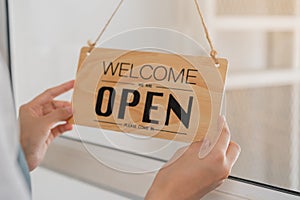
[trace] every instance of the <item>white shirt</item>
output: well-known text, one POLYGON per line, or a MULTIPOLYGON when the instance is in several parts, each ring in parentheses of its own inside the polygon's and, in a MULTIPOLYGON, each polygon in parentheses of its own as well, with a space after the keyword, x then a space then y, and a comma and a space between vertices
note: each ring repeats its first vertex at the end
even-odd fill
POLYGON ((17 161, 17 157, 19 145, 19 131, 14 105, 11 86, 10 81, 8 68, 1 55, 0 56, 0 160, 0 199, 11 200, 29 200, 30 196, 26 186, 25 181, 22 175, 17 161))

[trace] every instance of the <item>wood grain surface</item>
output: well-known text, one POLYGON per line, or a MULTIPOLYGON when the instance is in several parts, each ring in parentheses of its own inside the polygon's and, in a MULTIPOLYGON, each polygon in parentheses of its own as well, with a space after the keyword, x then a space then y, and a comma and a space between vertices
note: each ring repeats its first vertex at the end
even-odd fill
POLYGON ((200 141, 206 136, 208 132, 215 132, 210 135, 217 135, 217 122, 220 111, 227 71, 227 59, 219 59, 220 66, 216 67, 210 57, 190 56, 160 53, 97 48, 88 55, 88 47, 84 47, 81 51, 73 96, 72 103, 74 111, 74 115, 70 122, 80 125, 99 128, 106 129, 128 134, 135 134, 185 142, 200 141), (110 92, 106 89, 102 94, 103 98, 99 98, 99 90, 105 88, 113 88, 114 98, 110 98, 110 92), (112 111, 110 115, 103 116, 96 113, 98 102, 98 113, 106 113, 110 102, 112 106, 112 111), (175 112, 176 108, 180 110, 180 106, 182 113, 178 116, 175 112), (143 120, 146 116, 151 122, 143 120), (120 118, 120 113, 124 116, 120 118), (189 105, 191 109, 189 113, 189 105))

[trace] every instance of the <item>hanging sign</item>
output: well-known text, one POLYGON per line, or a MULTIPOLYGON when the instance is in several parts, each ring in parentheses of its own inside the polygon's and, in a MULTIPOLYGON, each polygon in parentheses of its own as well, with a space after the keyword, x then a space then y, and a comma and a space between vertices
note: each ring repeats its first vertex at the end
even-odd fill
POLYGON ((72 102, 75 116, 70 120, 75 124, 126 133, 186 142, 198 141, 202 140, 213 126, 219 115, 227 72, 227 59, 218 59, 219 64, 217 68, 210 57, 203 57, 147 52, 96 48, 88 55, 89 47, 84 47, 81 51, 72 102))

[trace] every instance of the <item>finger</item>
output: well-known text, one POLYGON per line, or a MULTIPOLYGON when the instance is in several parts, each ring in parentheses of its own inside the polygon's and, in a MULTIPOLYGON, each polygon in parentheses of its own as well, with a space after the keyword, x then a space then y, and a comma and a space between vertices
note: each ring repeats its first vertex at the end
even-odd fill
POLYGON ((211 141, 210 143, 209 139, 204 139, 202 145, 201 143, 201 147, 199 149, 199 153, 198 155, 200 159, 202 159, 206 157, 209 153, 209 152, 211 145, 211 141))
POLYGON ((222 131, 214 148, 214 149, 218 151, 220 150, 224 152, 224 154, 225 154, 229 145, 231 136, 230 133, 229 127, 228 126, 225 120, 223 122, 223 127, 222 131))
POLYGON ((71 107, 71 103, 68 101, 53 101, 53 103, 55 107, 56 108, 60 108, 71 107))
POLYGON ((32 102, 36 103, 41 104, 47 103, 51 101, 56 97, 68 91, 74 87, 74 80, 70 80, 72 81, 67 82, 55 87, 49 89, 44 92, 35 98, 32 102))
POLYGON ((48 103, 46 103, 43 107, 43 115, 47 115, 48 114, 54 110, 56 109, 55 105, 53 101, 52 101, 48 103))
POLYGON ((56 109, 51 112, 45 116, 46 123, 47 123, 51 126, 56 123, 67 120, 72 116, 73 112, 71 107, 64 107, 66 108, 62 108, 56 109))
POLYGON ((229 146, 227 150, 226 155, 228 161, 230 165, 230 167, 234 167, 233 166, 237 160, 239 156, 241 151, 241 147, 239 145, 234 142, 230 142, 229 146))
POLYGON ((68 123, 64 124, 62 124, 57 126, 52 129, 51 128, 51 133, 53 136, 53 138, 55 138, 60 135, 68 131, 71 131, 73 129, 73 125, 68 123))
POLYGON ((219 133, 222 131, 224 124, 226 120, 225 116, 219 116, 218 121, 218 129, 216 129, 220 132, 219 133))
POLYGON ((71 107, 71 103, 67 101, 53 101, 51 102, 46 104, 43 109, 43 115, 47 115, 48 114, 54 110, 58 108, 60 108, 71 107))
POLYGON ((72 124, 66 123, 67 124, 62 124, 57 126, 52 129, 51 128, 51 133, 48 138, 46 142, 49 145, 55 138, 64 133, 68 131, 71 131, 73 128, 72 124))

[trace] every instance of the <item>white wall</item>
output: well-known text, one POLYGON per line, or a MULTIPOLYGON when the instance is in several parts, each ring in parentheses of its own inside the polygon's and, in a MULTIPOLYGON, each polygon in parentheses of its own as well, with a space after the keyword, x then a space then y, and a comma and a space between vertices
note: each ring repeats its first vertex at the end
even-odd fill
MULTIPOLYGON (((16 103, 19 105, 28 100, 42 90, 75 77, 79 52, 81 47, 85 45, 88 39, 95 39, 119 1, 91 0, 32 0, 22 1, 12 0, 10 4, 11 12, 11 29, 13 50, 14 78, 16 89, 16 103)), ((184 33, 190 35, 199 41, 204 38, 199 20, 194 7, 193 1, 171 0, 126 0, 105 34, 102 40, 103 41, 112 36, 123 31, 144 27, 157 27, 174 29, 184 33)), ((157 34, 151 42, 155 45, 160 45, 164 43, 171 48, 182 49, 184 45, 170 37, 167 42, 157 34)), ((120 48, 130 48, 135 41, 123 41, 117 44, 120 48)), ((204 46, 208 46, 203 41, 204 46)))

